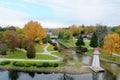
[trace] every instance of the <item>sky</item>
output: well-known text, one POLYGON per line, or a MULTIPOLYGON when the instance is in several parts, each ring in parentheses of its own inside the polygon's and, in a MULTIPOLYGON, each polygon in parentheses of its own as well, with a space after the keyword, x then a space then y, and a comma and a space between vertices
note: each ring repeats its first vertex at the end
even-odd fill
POLYGON ((73 24, 80 25, 84 24, 85 25, 93 25, 100 24, 109 26, 113 26, 120 25, 120 0, 0 0, 0 26, 17 26, 22 28, 28 22, 32 20, 34 21, 38 21, 44 28, 58 28, 67 27, 73 24))

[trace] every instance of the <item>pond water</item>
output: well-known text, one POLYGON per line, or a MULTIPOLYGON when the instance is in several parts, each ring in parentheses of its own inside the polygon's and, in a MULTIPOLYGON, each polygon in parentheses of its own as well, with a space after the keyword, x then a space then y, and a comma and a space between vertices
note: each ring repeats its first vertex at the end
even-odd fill
MULTIPOLYGON (((50 74, 36 73, 31 72, 31 73, 20 72, 12 71, 2 71, 1 69, 0 74, 0 80, 114 80, 118 80, 120 79, 115 79, 113 76, 111 79, 111 77, 107 79, 106 77, 102 77, 104 76, 103 73, 95 74, 97 73, 90 73, 78 75, 72 75, 68 74, 54 73, 50 74)), ((109 75, 110 77, 111 75, 109 75)))
MULTIPOLYGON (((97 73, 93 73, 95 72, 90 73, 75 75, 68 74, 56 73, 49 73, 51 74, 47 73, 40 73, 28 72, 30 73, 25 72, 9 71, 0 70, 0 80, 120 80, 120 65, 112 64, 104 62, 101 62, 101 66, 105 69, 105 72, 97 73)), ((85 64, 90 65, 91 63, 92 58, 88 56, 82 56, 80 60, 81 62, 85 64)))

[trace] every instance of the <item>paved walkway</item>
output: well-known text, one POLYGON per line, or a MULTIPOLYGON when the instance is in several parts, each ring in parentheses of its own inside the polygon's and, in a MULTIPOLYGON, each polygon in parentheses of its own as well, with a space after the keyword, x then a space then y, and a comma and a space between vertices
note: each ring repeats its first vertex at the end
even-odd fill
MULTIPOLYGON (((37 53, 35 54, 40 54, 49 55, 54 57, 58 59, 54 60, 37 60, 33 59, 35 60, 31 59, 16 59, 4 58, 0 58, 0 61, 6 60, 15 61, 26 61, 39 62, 55 62, 62 61, 64 59, 56 55, 50 53, 52 52, 56 52, 57 51, 53 51, 49 52, 47 49, 48 48, 50 44, 46 44, 48 45, 44 47, 44 52, 42 53, 37 53)), ((16 49, 24 52, 25 54, 26 52, 26 50, 17 48, 16 49)))
POLYGON ((111 53, 114 55, 120 57, 120 55, 116 53, 111 53))

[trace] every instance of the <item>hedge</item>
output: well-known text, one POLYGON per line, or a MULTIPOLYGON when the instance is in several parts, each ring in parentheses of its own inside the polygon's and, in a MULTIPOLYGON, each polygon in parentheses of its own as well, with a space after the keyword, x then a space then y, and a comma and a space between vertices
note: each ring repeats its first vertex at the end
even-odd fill
POLYGON ((2 61, 1 60, 0 65, 6 65, 10 64, 10 61, 2 61))

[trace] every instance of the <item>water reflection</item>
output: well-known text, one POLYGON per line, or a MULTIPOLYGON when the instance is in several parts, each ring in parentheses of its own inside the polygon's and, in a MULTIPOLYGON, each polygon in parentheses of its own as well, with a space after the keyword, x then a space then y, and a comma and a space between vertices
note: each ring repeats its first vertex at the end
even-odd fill
POLYGON ((17 71, 11 70, 9 72, 9 79, 12 80, 17 80, 19 77, 19 75, 17 71))
POLYGON ((98 80, 98 73, 93 72, 92 75, 92 79, 94 80, 98 80))
POLYGON ((35 72, 29 72, 29 74, 28 72, 29 76, 31 76, 33 79, 35 75, 35 72))
POLYGON ((104 80, 117 80, 117 76, 116 76, 112 73, 110 71, 106 70, 104 74, 104 80))
POLYGON ((63 74, 63 76, 59 79, 62 80, 74 80, 72 77, 67 75, 68 74, 63 74))

